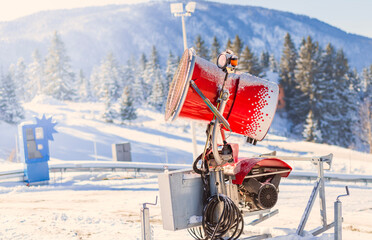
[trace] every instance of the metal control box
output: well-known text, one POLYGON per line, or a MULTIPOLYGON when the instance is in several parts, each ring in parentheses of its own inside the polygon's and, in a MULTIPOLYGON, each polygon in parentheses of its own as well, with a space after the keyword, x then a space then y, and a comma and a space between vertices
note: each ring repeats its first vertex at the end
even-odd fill
POLYGON ((176 171, 160 174, 158 179, 160 196, 160 201, 163 226, 164 230, 170 230, 174 231, 201 225, 202 214, 203 210, 203 183, 200 175, 190 170, 176 171))
POLYGON ((129 142, 126 143, 112 144, 112 150, 113 160, 116 161, 132 161, 131 156, 131 147, 129 142))

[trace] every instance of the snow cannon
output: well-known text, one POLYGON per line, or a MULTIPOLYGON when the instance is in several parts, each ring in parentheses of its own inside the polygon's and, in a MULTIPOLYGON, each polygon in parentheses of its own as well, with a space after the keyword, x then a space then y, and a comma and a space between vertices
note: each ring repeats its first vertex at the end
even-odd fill
POLYGON ((184 52, 170 87, 165 113, 165 120, 173 120, 179 117, 199 121, 209 122, 206 131, 206 141, 204 150, 194 161, 191 170, 164 173, 159 176, 159 185, 163 225, 164 229, 173 230, 188 229, 191 235, 196 239, 238 239, 243 231, 244 223, 244 216, 257 214, 260 218, 258 223, 275 214, 270 212, 277 202, 281 178, 289 175, 292 169, 287 163, 275 157, 273 153, 268 156, 263 155, 259 157, 239 157, 239 145, 235 143, 228 143, 225 130, 246 136, 249 143, 255 144, 263 139, 267 133, 274 117, 278 100, 279 89, 276 83, 270 82, 246 73, 236 73, 238 58, 232 51, 227 50, 218 56, 216 65, 197 56, 191 48, 184 52))
MULTIPOLYGON (((193 81, 199 90, 203 93, 207 100, 215 107, 219 101, 219 93, 224 82, 225 73, 215 64, 208 61, 197 56, 192 49, 188 49, 184 53, 180 61, 169 90, 166 106, 165 115, 165 120, 174 120, 178 118, 187 118, 192 120, 211 121, 214 115, 210 108, 200 96, 195 88, 191 86, 190 82, 193 81)), ((224 87, 229 93, 228 101, 224 110, 221 114, 231 125, 231 131, 235 133, 241 134, 257 141, 263 140, 268 131, 273 119, 276 110, 278 99, 279 89, 277 84, 251 75, 246 73, 235 74, 231 73, 228 78, 224 87)))

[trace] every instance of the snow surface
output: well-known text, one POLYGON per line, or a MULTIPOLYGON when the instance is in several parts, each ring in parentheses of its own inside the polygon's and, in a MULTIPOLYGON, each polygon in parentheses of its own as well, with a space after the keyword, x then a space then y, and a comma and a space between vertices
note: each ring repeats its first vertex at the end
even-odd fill
MULTIPOLYGON (((129 172, 95 173, 93 172, 63 173, 51 173, 50 185, 26 187, 23 182, 0 181, 0 239, 140 239, 140 208, 144 202, 154 202, 158 192, 157 178, 155 174, 136 174, 129 172)), ((143 162, 191 164, 192 160, 191 143, 188 122, 178 121, 171 124, 163 121, 163 114, 154 112, 147 108, 137 109, 139 119, 129 125, 107 124, 101 118, 104 107, 101 103, 84 103, 62 102, 40 95, 31 102, 24 104, 27 120, 31 120, 34 115, 39 117, 44 113, 58 122, 56 129, 60 132, 54 135, 55 142, 51 142, 51 164, 95 160, 94 141, 97 146, 97 160, 111 162, 111 144, 130 141, 133 161, 143 162)), ((360 174, 370 174, 372 167, 372 155, 338 147, 297 141, 277 134, 283 132, 287 125, 284 120, 276 116, 271 129, 265 140, 255 146, 245 145, 241 136, 233 135, 228 140, 240 144, 240 156, 249 156, 276 151, 278 155, 301 156, 319 156, 334 153, 334 158, 331 173, 348 176, 347 173, 360 174)), ((295 233, 313 186, 313 182, 284 179, 280 186, 279 200, 275 208, 279 208, 279 214, 255 227, 245 226, 245 236, 263 233, 271 233, 275 239, 333 239, 332 229, 318 237, 309 236, 299 237, 295 233)), ((372 239, 372 186, 363 184, 350 184, 351 196, 342 198, 344 219, 343 228, 343 239, 372 239)), ((15 147, 16 127, 1 122, 0 131, 3 135, 0 139, 0 172, 21 168, 19 163, 5 161, 15 147)), ((155 239, 192 239, 185 230, 174 232, 162 230, 160 209, 159 205, 150 207, 151 222, 155 239)), ((344 184, 326 183, 328 222, 333 220, 333 203, 337 195, 345 193, 344 184)), ((320 225, 319 205, 316 201, 305 230, 311 230, 320 225)), ((295 171, 316 172, 315 167, 311 163, 288 161, 295 171)), ((205 124, 198 123, 198 148, 201 152, 204 142, 205 124)))

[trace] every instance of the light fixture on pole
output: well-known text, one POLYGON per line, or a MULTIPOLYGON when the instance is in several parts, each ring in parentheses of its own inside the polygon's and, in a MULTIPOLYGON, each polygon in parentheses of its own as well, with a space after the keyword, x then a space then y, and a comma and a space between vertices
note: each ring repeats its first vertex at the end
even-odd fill
MULTIPOLYGON (((175 17, 181 17, 182 22, 183 40, 184 50, 188 49, 187 48, 187 39, 186 32, 184 16, 190 16, 195 10, 196 6, 196 2, 190 2, 186 4, 185 9, 186 10, 184 13, 183 4, 184 3, 172 3, 170 4, 171 12, 175 17)), ((196 123, 192 122, 190 124, 192 136, 193 152, 193 157, 194 161, 196 159, 198 155, 196 139, 195 124, 196 123)))

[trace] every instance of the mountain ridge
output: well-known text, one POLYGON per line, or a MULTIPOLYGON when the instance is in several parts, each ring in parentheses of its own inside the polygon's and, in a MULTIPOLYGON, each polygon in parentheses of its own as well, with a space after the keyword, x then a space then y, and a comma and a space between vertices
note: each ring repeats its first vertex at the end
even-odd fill
MULTIPOLYGON (((178 55, 183 53, 181 19, 173 16, 170 12, 169 2, 149 2, 147 3, 114 5, 45 11, 26 16, 10 22, 0 22, 0 64, 6 68, 9 64, 15 63, 20 56, 30 63, 32 52, 37 48, 45 57, 54 31, 58 31, 66 45, 67 53, 71 58, 74 69, 82 69, 89 73, 93 66, 98 65, 103 57, 109 52, 113 52, 120 62, 124 63, 131 56, 137 56, 143 52, 148 54, 153 44, 158 48, 162 63, 165 63, 169 50, 178 55)), ((302 15, 259 7, 224 4, 204 1, 199 3, 193 16, 186 18, 186 24, 188 44, 190 48, 196 36, 200 33, 207 44, 211 44, 213 36, 216 35, 223 49, 228 38, 233 39, 237 33, 245 44, 249 45, 258 56, 265 49, 280 59, 284 35, 289 31, 297 48, 303 37, 310 35, 324 47, 330 41, 336 48, 343 48, 350 61, 350 65, 360 70, 372 63, 372 56, 367 56, 366 52, 372 52, 372 39, 354 34, 349 33, 314 18, 302 15)))

